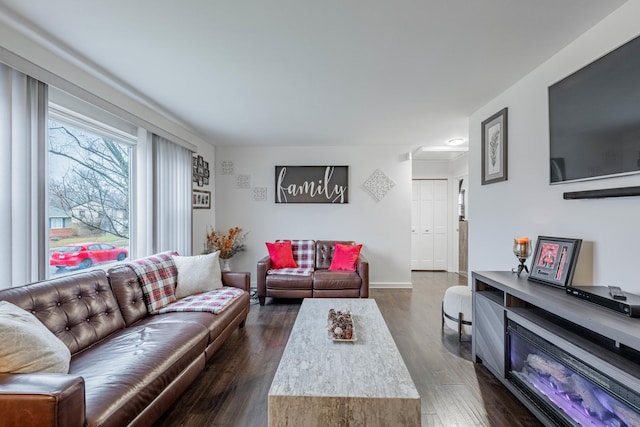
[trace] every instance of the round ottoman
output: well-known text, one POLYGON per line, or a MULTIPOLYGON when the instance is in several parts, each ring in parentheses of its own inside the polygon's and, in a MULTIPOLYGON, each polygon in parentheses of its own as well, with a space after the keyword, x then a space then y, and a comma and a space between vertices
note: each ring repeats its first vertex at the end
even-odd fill
POLYGON ((465 286, 452 286, 446 290, 442 304, 442 328, 446 322, 448 327, 458 331, 460 341, 463 334, 472 335, 472 293, 469 287, 465 286))

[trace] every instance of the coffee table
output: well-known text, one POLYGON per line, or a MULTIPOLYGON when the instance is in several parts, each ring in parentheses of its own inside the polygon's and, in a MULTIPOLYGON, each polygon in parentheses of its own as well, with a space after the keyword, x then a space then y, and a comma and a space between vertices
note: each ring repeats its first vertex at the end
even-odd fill
POLYGON ((304 299, 268 394, 268 407, 269 427, 288 426, 387 426, 392 425, 421 426, 421 408, 420 397, 374 299, 320 299, 304 299), (335 342, 328 337, 328 313, 331 308, 338 310, 350 310, 354 324, 355 342, 335 342))

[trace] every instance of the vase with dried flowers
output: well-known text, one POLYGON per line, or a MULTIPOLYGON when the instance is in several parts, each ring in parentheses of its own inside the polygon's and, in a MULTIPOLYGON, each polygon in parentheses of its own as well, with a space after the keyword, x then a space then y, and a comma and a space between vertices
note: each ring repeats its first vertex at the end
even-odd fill
POLYGON ((220 251, 220 259, 223 260, 223 271, 230 271, 230 266, 229 261, 234 255, 245 250, 244 240, 249 232, 242 233, 242 229, 238 227, 229 228, 227 234, 223 234, 216 231, 210 226, 206 236, 205 248, 204 253, 211 253, 216 251, 220 251))

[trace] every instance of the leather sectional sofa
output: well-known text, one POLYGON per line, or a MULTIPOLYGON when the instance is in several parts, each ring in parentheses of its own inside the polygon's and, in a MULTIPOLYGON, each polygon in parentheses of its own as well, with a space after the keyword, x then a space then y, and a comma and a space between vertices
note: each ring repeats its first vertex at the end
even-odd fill
POLYGON ((355 264, 355 271, 332 271, 328 269, 332 262, 336 243, 347 245, 354 245, 353 241, 311 240, 292 241, 294 259, 300 264, 300 255, 296 247, 300 245, 309 246, 311 253, 305 255, 310 259, 312 272, 308 275, 283 274, 276 270, 272 270, 270 255, 258 261, 257 268, 257 292, 260 304, 264 306, 266 297, 283 298, 316 298, 320 297, 333 298, 369 298, 369 265, 364 256, 360 255, 355 264))
POLYGON ((0 374, 0 424, 22 426, 150 426, 169 407, 198 376, 207 361, 236 328, 244 326, 250 304, 250 273, 222 272, 222 284, 246 290, 219 314, 203 312, 178 312, 148 315, 138 278, 132 269, 124 266, 111 269, 108 274, 99 270, 82 273, 0 291, 0 298, 32 313, 69 348, 72 355, 68 374, 0 374))

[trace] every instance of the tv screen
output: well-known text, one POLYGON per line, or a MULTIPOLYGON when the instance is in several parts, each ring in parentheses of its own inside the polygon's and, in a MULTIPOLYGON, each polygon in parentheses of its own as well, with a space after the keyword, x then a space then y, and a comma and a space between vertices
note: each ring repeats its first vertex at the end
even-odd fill
POLYGON ((550 183, 599 178, 640 172, 640 36, 549 87, 550 161, 550 183))

